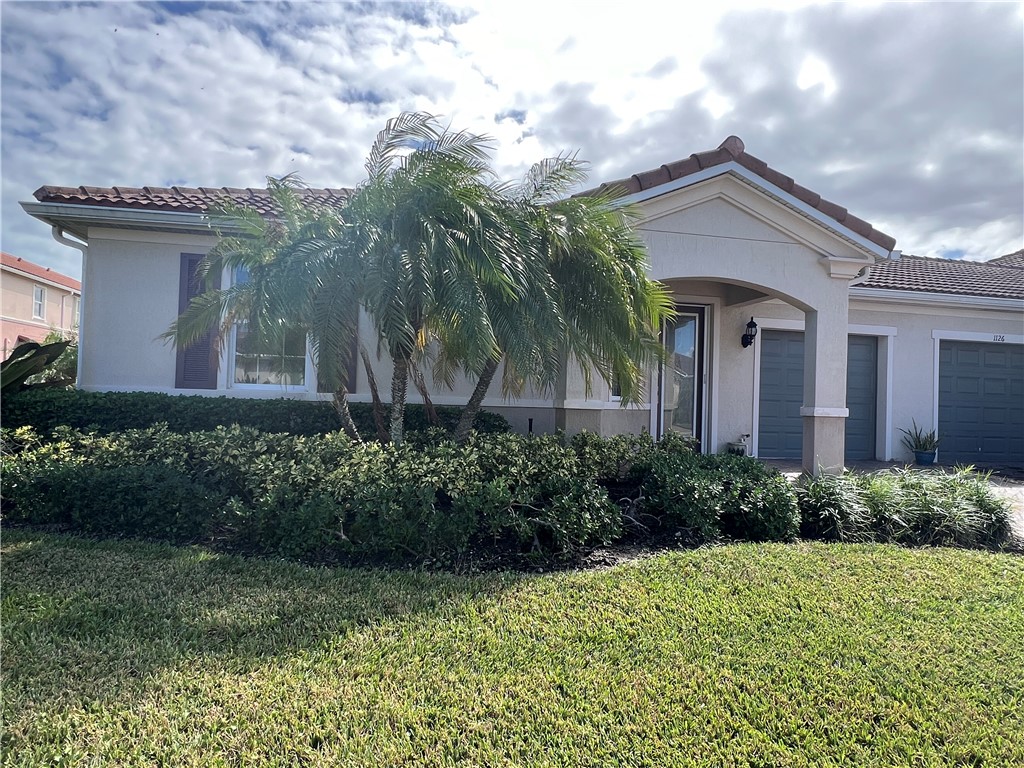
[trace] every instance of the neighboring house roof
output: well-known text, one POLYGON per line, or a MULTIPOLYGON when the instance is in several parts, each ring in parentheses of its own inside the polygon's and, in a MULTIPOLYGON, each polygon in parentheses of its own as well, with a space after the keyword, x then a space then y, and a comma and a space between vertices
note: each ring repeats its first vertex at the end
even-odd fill
POLYGON ((796 183, 792 178, 777 171, 758 158, 746 152, 744 142, 734 135, 728 137, 717 149, 693 154, 685 159, 663 165, 658 168, 634 174, 626 178, 607 182, 588 192, 616 190, 624 194, 633 194, 650 189, 714 166, 735 162, 760 177, 872 242, 891 252, 895 245, 895 238, 877 230, 869 223, 849 213, 847 209, 823 198, 818 194, 796 183))
POLYGON ((985 262, 975 262, 904 255, 897 260, 884 260, 871 267, 867 278, 854 287, 1002 298, 1024 299, 1024 272, 1013 262, 1020 259, 1024 252, 1019 252, 985 262))
POLYGON ((36 264, 19 257, 14 256, 5 252, 0 252, 0 263, 5 268, 16 270, 31 277, 36 277, 66 287, 70 290, 81 292, 81 286, 80 281, 36 264))
MULTIPOLYGON (((83 186, 77 187, 43 186, 34 192, 34 196, 40 203, 58 203, 141 210, 157 210, 187 213, 204 213, 214 207, 227 201, 254 209, 262 215, 273 213, 274 208, 271 195, 267 189, 251 188, 169 187, 99 187, 83 186)), ((303 197, 310 197, 329 205, 344 205, 353 190, 342 188, 297 188, 296 193, 303 197)))

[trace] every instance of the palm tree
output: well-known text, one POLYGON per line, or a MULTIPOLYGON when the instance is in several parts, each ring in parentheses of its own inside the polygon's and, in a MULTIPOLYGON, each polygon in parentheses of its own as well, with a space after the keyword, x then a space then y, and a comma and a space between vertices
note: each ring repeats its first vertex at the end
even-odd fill
POLYGON ((518 251, 506 218, 507 207, 496 189, 488 162, 489 138, 442 127, 432 115, 408 112, 390 121, 377 137, 366 164, 367 180, 356 189, 344 212, 355 233, 350 242, 364 267, 363 304, 393 362, 390 439, 401 444, 404 433, 404 409, 411 367, 435 337, 459 335, 459 359, 470 369, 481 369, 498 347, 488 312, 488 295, 512 295, 521 278, 523 255, 518 251))
POLYGON ((498 184, 489 165, 489 138, 450 130, 425 113, 406 113, 389 121, 377 137, 366 162, 366 177, 341 211, 310 203, 296 192, 296 179, 267 180, 278 214, 268 220, 246 207, 225 206, 215 220, 231 230, 202 263, 208 274, 224 268, 245 270, 249 280, 198 296, 166 336, 185 345, 217 326, 223 339, 235 323, 244 322, 255 338, 274 343, 291 329, 302 329, 311 341, 322 381, 330 382, 345 430, 359 439, 348 409, 345 363, 356 344, 358 312, 365 311, 393 362, 389 440, 400 444, 404 437, 404 409, 410 375, 422 394, 426 391, 417 371, 432 340, 439 342, 434 378, 449 382, 458 366, 480 378, 458 431, 464 437, 502 360, 505 393, 520 394, 527 381, 543 389, 552 389, 562 365, 580 363, 589 387, 592 370, 606 380, 618 379, 625 403, 641 397, 643 366, 659 353, 656 330, 671 307, 664 291, 646 278, 643 247, 630 228, 628 214, 605 197, 565 198, 568 188, 583 178, 583 164, 568 156, 538 163, 520 186, 498 184))
MULTIPOLYGON (((518 395, 527 379, 542 391, 551 391, 560 366, 579 363, 589 392, 593 370, 607 382, 617 381, 625 405, 643 398, 643 372, 664 353, 657 337, 662 324, 673 312, 671 297, 662 285, 647 278, 645 248, 631 227, 634 214, 606 194, 568 197, 569 191, 586 178, 585 165, 574 156, 561 156, 533 165, 522 183, 505 191, 521 249, 528 255, 525 273, 528 282, 507 301, 509 294, 489 296, 491 321, 498 338, 498 350, 480 370, 477 384, 460 419, 455 438, 464 442, 500 363, 504 360, 503 392, 518 395)), ((440 376, 450 378, 455 355, 442 356, 440 376)))

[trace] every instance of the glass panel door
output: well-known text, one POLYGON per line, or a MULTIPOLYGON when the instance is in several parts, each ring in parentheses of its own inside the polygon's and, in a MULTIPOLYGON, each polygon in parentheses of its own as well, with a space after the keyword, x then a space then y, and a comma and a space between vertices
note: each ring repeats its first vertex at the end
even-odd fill
POLYGON ((700 307, 679 307, 677 318, 666 326, 664 337, 668 355, 664 370, 662 389, 663 420, 662 433, 670 430, 698 441, 702 440, 704 349, 704 309, 700 307))

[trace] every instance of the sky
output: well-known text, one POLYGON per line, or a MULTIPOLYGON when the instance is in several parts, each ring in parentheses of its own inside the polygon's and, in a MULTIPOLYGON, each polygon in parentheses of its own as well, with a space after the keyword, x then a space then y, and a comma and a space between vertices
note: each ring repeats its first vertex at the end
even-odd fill
POLYGON ((984 260, 1024 247, 1024 5, 1017 3, 826 4, 591 2, 354 3, 65 3, 4 0, 0 4, 0 216, 2 249, 78 278, 81 256, 53 241, 48 228, 19 207, 39 186, 265 186, 267 177, 296 172, 310 186, 355 186, 373 137, 389 118, 407 109, 431 112, 460 128, 494 137, 494 164, 503 177, 516 178, 537 159, 574 151, 591 164, 590 184, 615 179, 718 146, 729 134, 741 136, 748 152, 895 237, 903 253, 984 260))

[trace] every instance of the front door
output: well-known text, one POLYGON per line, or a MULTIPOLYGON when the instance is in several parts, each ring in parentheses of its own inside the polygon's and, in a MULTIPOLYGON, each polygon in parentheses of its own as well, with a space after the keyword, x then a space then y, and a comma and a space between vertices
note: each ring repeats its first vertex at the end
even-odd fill
POLYGON ((661 379, 661 416, 660 435, 670 431, 695 439, 699 445, 703 444, 705 353, 705 308, 696 306, 679 306, 675 320, 667 324, 664 333, 667 355, 661 379))

